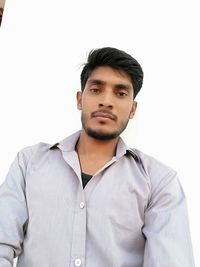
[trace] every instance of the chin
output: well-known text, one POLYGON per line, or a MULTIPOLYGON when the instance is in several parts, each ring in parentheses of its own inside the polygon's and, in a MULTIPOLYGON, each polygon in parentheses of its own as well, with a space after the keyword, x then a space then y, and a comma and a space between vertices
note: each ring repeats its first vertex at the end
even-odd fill
POLYGON ((109 131, 96 130, 88 127, 88 128, 85 129, 85 130, 88 135, 89 136, 97 140, 112 140, 116 138, 120 135, 121 132, 116 131, 108 132, 109 131))

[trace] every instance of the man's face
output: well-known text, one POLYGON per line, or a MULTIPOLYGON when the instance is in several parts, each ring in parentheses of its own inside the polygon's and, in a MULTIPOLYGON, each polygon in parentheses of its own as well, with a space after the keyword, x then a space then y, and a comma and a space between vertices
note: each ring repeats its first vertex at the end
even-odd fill
POLYGON ((77 92, 77 105, 79 110, 82 110, 82 124, 83 128, 88 135, 94 138, 101 140, 109 140, 118 137, 123 131, 126 127, 130 118, 132 118, 135 112, 137 104, 133 99, 133 94, 134 92, 130 77, 125 72, 113 69, 107 66, 100 66, 93 70, 87 81, 83 92, 77 92))

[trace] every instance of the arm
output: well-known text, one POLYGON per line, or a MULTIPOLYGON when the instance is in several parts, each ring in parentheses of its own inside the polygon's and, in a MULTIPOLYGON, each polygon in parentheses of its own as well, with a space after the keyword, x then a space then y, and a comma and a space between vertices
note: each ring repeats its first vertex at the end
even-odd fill
POLYGON ((25 194, 25 169, 26 169, 22 154, 18 153, 17 157, 11 166, 8 174, 5 181, 0 187, 0 267, 11 267, 13 264, 13 258, 18 256, 21 253, 25 227, 28 220, 28 215, 25 194))
POLYGON ((150 202, 145 214, 145 224, 143 230, 146 240, 144 259, 143 267, 194 267, 192 248, 189 229, 186 201, 184 194, 175 172, 171 171, 166 174, 164 178, 160 179, 157 184, 152 180, 152 193, 150 202))

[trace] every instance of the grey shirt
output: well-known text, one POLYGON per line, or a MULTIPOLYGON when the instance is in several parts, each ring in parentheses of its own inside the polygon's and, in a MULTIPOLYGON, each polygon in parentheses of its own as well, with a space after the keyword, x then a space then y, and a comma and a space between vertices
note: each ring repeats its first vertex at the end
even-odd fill
POLYGON ((75 150, 75 145, 81 133, 77 132, 54 146, 42 143, 26 148, 19 152, 9 171, 5 181, 0 188, 0 267, 11 267, 13 263, 13 258, 18 256, 17 267, 70 267, 75 266, 100 267, 194 267, 185 196, 175 171, 149 156, 137 150, 128 148, 121 138, 117 146, 116 155, 102 168, 94 175, 83 191, 81 176, 81 171, 78 156, 75 150))

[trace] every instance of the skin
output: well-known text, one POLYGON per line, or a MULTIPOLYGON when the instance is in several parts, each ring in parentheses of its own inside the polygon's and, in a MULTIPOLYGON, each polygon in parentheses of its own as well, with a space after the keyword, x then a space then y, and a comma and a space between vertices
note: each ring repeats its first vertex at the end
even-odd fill
POLYGON ((83 92, 77 92, 77 107, 82 113, 82 123, 83 127, 81 131, 80 137, 77 143, 76 149, 79 156, 82 171, 92 175, 105 165, 115 154, 116 146, 120 135, 127 126, 129 119, 132 119, 135 113, 137 106, 137 102, 133 100, 134 90, 129 75, 125 72, 113 69, 108 66, 101 66, 94 69, 87 81, 83 92), (88 133, 88 129, 95 132, 101 136, 114 135, 114 137, 107 140, 92 137, 88 133))

